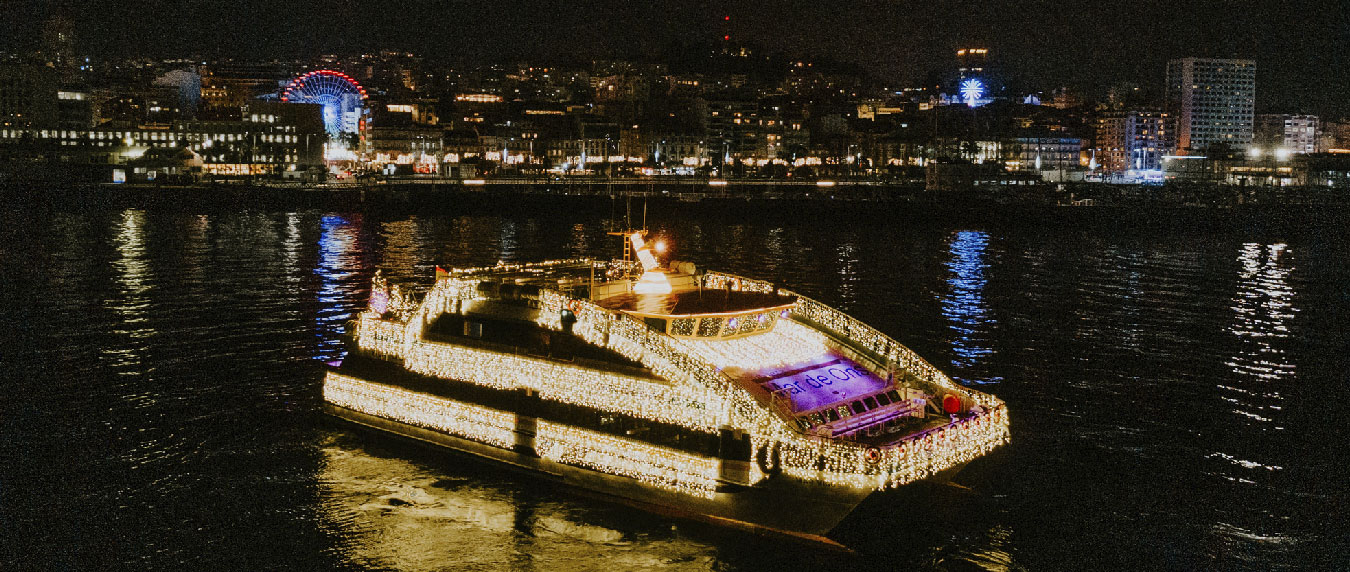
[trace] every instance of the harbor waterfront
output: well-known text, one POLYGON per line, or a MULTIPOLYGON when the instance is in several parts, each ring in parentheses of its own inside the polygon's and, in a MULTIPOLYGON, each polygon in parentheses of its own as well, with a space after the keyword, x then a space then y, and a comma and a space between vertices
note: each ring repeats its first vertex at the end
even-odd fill
POLYGON ((865 321, 911 349, 959 383, 1004 401, 1012 419, 1009 444, 966 468, 960 491, 902 494, 847 522, 857 553, 841 554, 609 504, 453 454, 353 430, 322 415, 324 365, 347 355, 342 338, 367 303, 375 271, 401 282, 426 281, 436 268, 613 255, 610 217, 628 210, 620 199, 528 200, 511 210, 469 201, 363 209, 361 204, 270 205, 174 198, 97 199, 0 210, 4 385, 8 395, 0 414, 0 569, 36 569, 639 570, 916 569, 920 570, 1207 569, 1338 569, 1350 566, 1345 509, 1347 452, 1346 326, 1350 323, 1350 247, 1336 211, 1048 209, 997 213, 873 203, 784 202, 719 206, 671 199, 650 202, 651 234, 672 244, 672 258, 780 284, 865 321), (1113 224, 1162 218, 1166 224, 1113 224))

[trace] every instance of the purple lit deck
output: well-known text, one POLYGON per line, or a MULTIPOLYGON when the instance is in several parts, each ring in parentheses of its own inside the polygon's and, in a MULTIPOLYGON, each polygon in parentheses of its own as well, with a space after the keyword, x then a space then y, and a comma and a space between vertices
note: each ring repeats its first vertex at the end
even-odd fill
POLYGON ((761 371, 746 371, 740 378, 745 386, 758 398, 768 400, 773 393, 777 392, 791 400, 791 410, 796 413, 804 413, 836 404, 844 403, 883 391, 888 383, 860 365, 831 351, 814 360, 761 371))

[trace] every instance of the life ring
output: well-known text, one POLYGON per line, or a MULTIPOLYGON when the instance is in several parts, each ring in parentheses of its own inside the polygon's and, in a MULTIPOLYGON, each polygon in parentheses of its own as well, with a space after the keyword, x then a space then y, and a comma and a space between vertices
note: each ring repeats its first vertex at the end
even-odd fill
POLYGON ((781 443, 775 442, 772 446, 766 445, 759 448, 756 457, 757 464, 761 472, 769 476, 776 476, 782 472, 780 452, 781 443))
POLYGON ((961 403, 960 398, 955 395, 949 393, 944 396, 942 400, 942 406, 944 411, 948 414, 955 414, 960 412, 961 408, 961 403))
POLYGON ((881 458, 881 451, 875 447, 867 447, 864 452, 864 459, 870 464, 874 465, 880 462, 881 458))

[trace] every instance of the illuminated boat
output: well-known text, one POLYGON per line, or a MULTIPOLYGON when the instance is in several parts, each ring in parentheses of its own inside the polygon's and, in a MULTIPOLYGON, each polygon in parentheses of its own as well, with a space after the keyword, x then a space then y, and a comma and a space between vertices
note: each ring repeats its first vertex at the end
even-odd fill
POLYGON ((568 260, 445 271, 438 269, 434 283, 420 289, 391 284, 377 273, 368 309, 356 319, 349 357, 327 372, 323 389, 326 411, 347 421, 493 460, 603 497, 658 512, 829 542, 830 532, 870 494, 920 481, 942 480, 1009 439, 1008 416, 1001 400, 959 385, 888 336, 824 304, 763 281, 694 268, 689 262, 672 262, 661 268, 639 231, 628 237, 629 261, 568 260))

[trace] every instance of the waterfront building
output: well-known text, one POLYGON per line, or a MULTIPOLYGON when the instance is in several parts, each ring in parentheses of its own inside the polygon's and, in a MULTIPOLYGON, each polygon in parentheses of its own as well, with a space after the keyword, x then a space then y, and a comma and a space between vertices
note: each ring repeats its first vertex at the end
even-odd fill
MULTIPOLYGON (((110 121, 96 127, 73 129, 29 127, 0 127, 0 155, 32 162, 55 163, 103 169, 125 164, 142 157, 151 149, 184 148, 198 154, 203 161, 202 172, 207 175, 229 176, 242 175, 276 175, 286 171, 301 171, 323 164, 323 149, 326 139, 319 105, 254 102, 241 110, 242 119, 225 121, 178 121, 143 124, 110 121)), ((91 175, 104 180, 106 173, 91 175)))
POLYGON ((278 64, 249 64, 226 62, 200 67, 200 101, 204 107, 216 109, 235 110, 261 95, 277 92, 285 82, 289 74, 285 67, 278 64))
POLYGON ((695 135, 668 135, 652 141, 652 155, 658 165, 668 165, 701 166, 707 162, 708 150, 705 138, 695 135))
POLYGON ((1319 132, 1319 119, 1316 115, 1260 114, 1255 116, 1254 137, 1255 153, 1276 153, 1307 154, 1316 152, 1319 132))
POLYGON ((400 165, 409 165, 414 172, 424 174, 432 174, 437 172, 437 165, 443 154, 443 131, 438 127, 431 127, 415 124, 410 121, 387 120, 381 121, 377 120, 368 130, 368 136, 364 139, 365 146, 363 150, 373 163, 382 166, 393 164, 400 165))
POLYGON ((1343 189, 1350 189, 1350 153, 1318 153, 1301 157, 1306 163, 1308 173, 1305 184, 1343 189))
POLYGON ((1137 110, 1120 112, 1107 112, 1095 120, 1096 158, 1105 173, 1120 175, 1132 171, 1139 173, 1160 171, 1162 167, 1162 158, 1171 152, 1171 138, 1170 117, 1165 112, 1137 110))
POLYGON ((961 161, 952 162, 942 161, 930 161, 924 166, 925 176, 925 189, 931 191, 962 191, 976 189, 1005 188, 1009 186, 1023 186, 1034 185, 1043 181, 1038 174, 1019 171, 1008 171, 993 163, 973 163, 961 161))
MULTIPOLYGON (((1048 133, 1041 135, 1027 135, 1013 138, 1011 142, 1012 148, 1016 153, 1011 154, 1012 159, 1020 165, 1022 170, 1046 172, 1061 172, 1079 170, 1084 141, 1080 138, 1054 133, 1048 133)), ((1010 142, 1002 142, 1003 147, 1007 147, 1010 142)))
POLYGON ((1204 154, 1220 144, 1229 149, 1245 149, 1252 144, 1255 100, 1256 63, 1252 60, 1197 58, 1185 58, 1168 61, 1166 83, 1167 111, 1176 121, 1176 144, 1179 154, 1204 154))
POLYGON ((729 163, 735 159, 745 160, 762 154, 764 142, 764 130, 762 129, 759 102, 751 99, 721 99, 708 101, 706 122, 710 149, 714 154, 720 156, 719 162, 729 163))
POLYGON ((1350 119, 1343 119, 1339 121, 1324 122, 1321 127, 1324 132, 1320 151, 1331 152, 1350 153, 1350 119))

